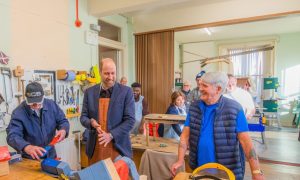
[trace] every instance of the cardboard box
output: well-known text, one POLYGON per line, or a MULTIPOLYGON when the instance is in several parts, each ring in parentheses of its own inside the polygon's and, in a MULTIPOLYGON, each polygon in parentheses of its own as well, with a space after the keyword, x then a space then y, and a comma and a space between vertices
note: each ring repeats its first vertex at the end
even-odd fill
POLYGON ((8 161, 2 161, 4 162, 0 162, 0 176, 4 176, 9 174, 9 165, 8 161))

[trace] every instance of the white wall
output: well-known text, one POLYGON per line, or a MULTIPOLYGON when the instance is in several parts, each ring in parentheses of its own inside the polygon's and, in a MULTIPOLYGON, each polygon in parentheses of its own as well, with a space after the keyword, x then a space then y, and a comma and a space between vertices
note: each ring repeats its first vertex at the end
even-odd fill
POLYGON ((70 0, 66 1, 57 0, 51 1, 40 1, 36 0, 20 1, 16 1, 0 0, 1 16, 1 26, 6 28, 0 28, 0 37, 6 37, 1 40, 0 48, 6 50, 5 53, 11 57, 10 67, 14 67, 21 64, 24 69, 37 69, 54 70, 60 68, 78 68, 78 70, 87 70, 92 64, 97 63, 97 46, 91 46, 85 43, 84 36, 84 32, 89 29, 90 23, 97 23, 97 18, 88 15, 87 8, 87 0, 80 1, 79 16, 81 21, 83 22, 81 28, 76 28, 74 24, 75 20, 75 1, 70 0))
MULTIPOLYGON (((53 70, 61 69, 84 70, 88 71, 92 65, 98 65, 98 47, 85 43, 85 32, 90 29, 90 24, 97 24, 97 17, 91 16, 88 10, 88 0, 79 0, 79 19, 83 22, 80 28, 75 27, 75 0, 60 0, 46 1, 32 0, 22 1, 0 0, 0 20, 1 24, 0 33, 0 50, 6 53, 11 59, 9 63, 6 67, 13 69, 19 64, 26 70, 53 70)), ((121 16, 111 16, 102 18, 109 22, 122 28, 122 41, 126 44, 124 56, 125 55, 124 70, 132 83, 134 76, 134 70, 133 39, 131 23, 125 18, 121 16), (127 47, 131 47, 130 51, 127 47)), ((74 130, 83 130, 78 118, 74 118, 70 120, 71 129, 70 133, 74 130)), ((0 129, 0 146, 6 144, 6 133, 0 129)), ((17 106, 17 99, 15 98, 10 107, 9 114, 17 106)), ((16 78, 13 78, 14 94, 16 91, 16 78)), ((4 103, 0 107, 1 112, 5 110, 4 103)), ((0 76, 0 82, 1 86, 0 91, 2 94, 2 80, 0 76)), ((11 117, 6 116, 6 124, 11 117)), ((81 93, 81 101, 83 95, 81 93)))
POLYGON ((134 64, 135 66, 134 51, 134 38, 132 30, 132 23, 126 18, 122 16, 118 15, 114 15, 112 16, 108 16, 100 18, 102 20, 116 26, 121 28, 121 41, 125 48, 124 49, 123 53, 122 66, 123 64, 122 74, 120 74, 120 77, 124 76, 128 78, 128 84, 134 83, 132 82, 135 81, 135 69, 134 64))
POLYGON ((180 47, 178 42, 176 41, 174 41, 174 72, 181 72, 182 70, 181 66, 180 65, 181 61, 180 56, 180 47))
POLYGON ((201 68, 200 63, 200 61, 193 62, 189 63, 185 63, 189 61, 204 59, 202 58, 209 57, 213 57, 217 55, 216 47, 214 42, 201 42, 199 43, 191 43, 183 44, 182 46, 183 54, 182 58, 183 56, 182 62, 184 63, 183 66, 183 79, 191 81, 193 89, 195 86, 196 88, 196 84, 195 80, 196 74, 200 72, 202 70, 204 70, 208 72, 215 71, 217 70, 217 66, 215 64, 211 64, 204 66, 206 67, 201 68), (195 54, 190 54, 193 53, 195 54), (196 54, 198 55, 193 55, 196 54))
MULTIPOLYGON (((25 70, 53 70, 62 69, 89 70, 90 66, 98 64, 98 46, 92 46, 85 43, 85 31, 88 30, 91 23, 97 23, 97 19, 89 15, 87 8, 87 0, 80 0, 79 15, 82 25, 80 28, 75 27, 75 1, 71 0, 60 1, 62 0, 44 1, 34 0, 20 1, 0 0, 0 20, 1 24, 0 33, 0 50, 5 52, 10 58, 9 64, 5 66, 14 69, 18 65, 22 66, 25 70)), ((70 133, 74 130, 78 130, 83 129, 78 119, 70 119, 71 128, 70 133)), ((6 133, 0 129, 0 146, 6 144, 6 133)), ((15 97, 13 101, 10 105, 9 114, 17 106, 17 100, 15 97)), ((13 78, 12 86, 16 94, 16 78, 13 78)), ((1 104, 0 108, 1 112, 5 109, 4 104, 1 104)), ((6 123, 8 123, 10 117, 6 115, 6 123)), ((1 87, 3 86, 1 76, 0 78, 1 87)), ((0 88, 2 94, 2 88, 0 88)))

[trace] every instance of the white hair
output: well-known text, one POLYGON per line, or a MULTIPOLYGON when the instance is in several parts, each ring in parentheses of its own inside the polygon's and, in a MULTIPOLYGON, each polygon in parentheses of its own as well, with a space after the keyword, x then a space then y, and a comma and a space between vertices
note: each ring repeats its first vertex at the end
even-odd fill
POLYGON ((218 87, 218 86, 222 88, 221 94, 223 94, 225 92, 228 82, 228 77, 226 73, 222 72, 209 72, 205 73, 202 77, 202 81, 204 81, 204 82, 215 86, 218 87))

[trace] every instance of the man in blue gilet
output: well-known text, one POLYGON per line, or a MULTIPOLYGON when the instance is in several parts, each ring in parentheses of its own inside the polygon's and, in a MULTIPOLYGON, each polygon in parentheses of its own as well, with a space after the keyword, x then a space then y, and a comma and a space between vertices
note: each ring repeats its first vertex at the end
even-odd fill
POLYGON ((243 179, 245 171, 245 155, 249 163, 253 179, 265 179, 260 168, 258 158, 256 154, 250 137, 248 133, 248 124, 241 105, 235 101, 227 98, 222 95, 226 88, 228 82, 228 78, 226 74, 222 72, 210 72, 204 74, 201 79, 200 92, 201 95, 199 100, 191 104, 189 112, 186 119, 185 126, 181 135, 178 154, 178 161, 172 165, 171 172, 174 176, 178 168, 182 166, 184 162, 184 156, 189 144, 189 164, 192 169, 196 168, 207 163, 219 163, 230 169, 234 174, 237 180, 243 179))

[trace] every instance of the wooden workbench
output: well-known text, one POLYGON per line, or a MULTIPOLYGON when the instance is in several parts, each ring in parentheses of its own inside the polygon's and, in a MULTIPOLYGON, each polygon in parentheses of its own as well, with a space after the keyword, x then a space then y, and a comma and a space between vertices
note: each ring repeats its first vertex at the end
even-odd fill
MULTIPOLYGON (((141 157, 143 153, 146 149, 149 149, 161 152, 173 153, 177 154, 178 152, 178 144, 179 142, 174 139, 170 139, 157 137, 155 141, 152 139, 150 140, 150 144, 148 147, 146 144, 146 137, 143 135, 135 135, 131 134, 130 136, 132 145, 133 153, 133 158, 136 164, 137 168, 139 167, 141 157), (160 147, 160 145, 166 145, 166 147, 160 147)), ((87 167, 88 165, 88 159, 85 153, 85 144, 81 143, 81 166, 83 167, 87 167)))
POLYGON ((3 180, 30 180, 34 179, 43 180, 54 180, 57 178, 54 178, 42 172, 41 169, 40 162, 38 161, 26 159, 24 159, 20 162, 15 163, 9 166, 9 175, 4 176, 0 176, 0 179, 3 180))
MULTIPOLYGON (((186 120, 186 116, 179 115, 167 114, 149 114, 145 116, 144 115, 144 119, 145 123, 155 123, 172 124, 184 124, 185 120, 186 120)), ((146 129, 146 145, 149 146, 149 128, 147 124, 146 129)), ((154 124, 153 129, 153 135, 157 134, 156 133, 156 127, 154 124)), ((155 136, 154 136, 153 137, 154 142, 156 138, 155 136)))
POLYGON ((173 139, 157 137, 156 138, 154 141, 152 138, 148 141, 150 141, 149 146, 147 146, 146 139, 147 138, 143 135, 135 135, 131 134, 131 138, 132 148, 135 150, 140 150, 145 151, 143 150, 149 149, 161 152, 173 153, 177 154, 178 152, 178 147, 179 143, 177 140, 173 139), (163 147, 164 146, 166 147, 163 147))

